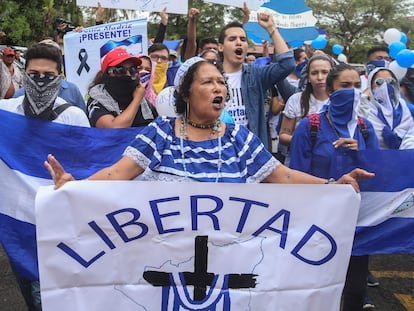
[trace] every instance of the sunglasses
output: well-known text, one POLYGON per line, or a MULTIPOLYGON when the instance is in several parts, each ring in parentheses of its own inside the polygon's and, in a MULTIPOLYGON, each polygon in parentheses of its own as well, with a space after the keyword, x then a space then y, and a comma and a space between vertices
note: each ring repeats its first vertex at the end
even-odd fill
POLYGON ((4 55, 9 58, 13 58, 16 56, 14 54, 10 54, 8 55, 4 55))
POLYGON ((136 66, 125 67, 123 66, 115 66, 117 67, 112 67, 107 70, 108 74, 122 75, 126 75, 127 73, 127 72, 132 76, 137 76, 139 71, 138 67, 136 66))
POLYGON ((57 76, 57 75, 49 73, 42 74, 38 73, 28 73, 28 76, 32 79, 37 79, 52 80, 56 78, 57 76))
POLYGON ((379 78, 375 80, 375 84, 378 86, 380 86, 385 83, 393 85, 396 85, 397 83, 397 82, 394 78, 390 77, 388 78, 379 78))

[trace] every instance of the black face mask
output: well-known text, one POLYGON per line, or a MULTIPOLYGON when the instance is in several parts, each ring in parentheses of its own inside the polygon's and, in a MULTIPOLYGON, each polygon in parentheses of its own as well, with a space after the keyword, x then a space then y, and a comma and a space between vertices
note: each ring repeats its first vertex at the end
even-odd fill
POLYGON ((129 105, 133 98, 133 93, 135 89, 139 82, 139 79, 133 80, 128 76, 116 76, 118 77, 110 76, 105 74, 102 78, 102 82, 105 86, 105 88, 108 92, 118 103, 121 110, 123 110, 129 105))

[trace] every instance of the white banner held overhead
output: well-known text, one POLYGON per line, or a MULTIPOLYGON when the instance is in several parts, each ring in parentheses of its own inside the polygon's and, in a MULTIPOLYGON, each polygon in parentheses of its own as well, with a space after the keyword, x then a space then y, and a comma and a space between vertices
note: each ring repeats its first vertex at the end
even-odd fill
POLYGON ((204 0, 204 2, 219 4, 238 7, 243 9, 244 3, 246 3, 246 4, 250 10, 256 10, 262 5, 265 3, 271 1, 269 0, 204 0))
POLYGON ((125 47, 131 55, 146 54, 148 48, 147 23, 147 19, 141 19, 110 23, 85 28, 80 32, 70 32, 64 36, 65 73, 67 80, 76 84, 84 97, 87 92, 88 86, 93 80, 98 71, 101 69, 101 61, 106 54, 114 48, 120 46, 125 47))
MULTIPOLYGON (((124 0, 120 1, 112 0, 99 0, 103 8, 126 9, 141 11, 152 12, 160 12, 166 7, 168 13, 187 14, 188 10, 188 1, 166 0, 158 1, 160 0, 124 0)), ((82 6, 97 7, 97 0, 77 0, 77 5, 82 6)))
POLYGON ((52 187, 41 187, 36 198, 36 217, 42 306, 44 311, 55 310, 172 310, 177 307, 189 310, 302 310, 339 310, 340 298, 348 264, 359 206, 360 198, 349 185, 303 185, 180 183, 126 181, 108 182, 79 181, 68 183, 56 192, 52 187))

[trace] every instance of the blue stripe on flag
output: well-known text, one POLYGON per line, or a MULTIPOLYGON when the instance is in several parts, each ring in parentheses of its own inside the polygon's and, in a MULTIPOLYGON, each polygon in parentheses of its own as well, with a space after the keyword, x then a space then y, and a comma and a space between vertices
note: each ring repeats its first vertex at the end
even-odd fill
POLYGON ((125 148, 135 137, 139 132, 141 128, 115 129, 102 129, 71 126, 30 118, 2 110, 0 110, 0 164, 0 174, 3 178, 0 189, 0 241, 15 269, 22 275, 31 279, 38 279, 36 244, 34 218, 34 198, 37 188, 42 185, 51 178, 43 163, 49 153, 54 154, 68 172, 72 173, 76 179, 83 179, 102 168, 110 165, 120 159, 125 148))
POLYGON ((361 191, 374 193, 369 196, 362 196, 360 214, 365 214, 364 226, 360 226, 360 219, 358 219, 356 234, 354 240, 353 255, 396 253, 414 253, 414 204, 413 200, 414 176, 414 149, 410 150, 376 150, 350 151, 336 155, 332 163, 331 174, 336 178, 356 167, 360 167, 375 173, 375 177, 360 182, 361 191), (389 200, 381 201, 384 193, 389 194, 389 200), (382 222, 378 224, 376 215, 381 215, 382 222), (372 224, 369 224, 369 219, 372 219, 372 224), (381 200, 375 200, 376 196, 381 200))

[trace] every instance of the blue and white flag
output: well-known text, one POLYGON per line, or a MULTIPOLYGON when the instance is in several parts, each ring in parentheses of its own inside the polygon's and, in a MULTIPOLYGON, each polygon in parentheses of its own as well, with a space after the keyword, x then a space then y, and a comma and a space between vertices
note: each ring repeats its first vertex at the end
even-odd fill
MULTIPOLYGON (((286 42, 301 42, 314 39, 318 36, 318 32, 315 26, 316 22, 316 19, 313 15, 312 9, 306 5, 304 0, 293 0, 289 1, 271 0, 262 5, 258 11, 263 11, 272 14, 276 25, 286 42)), ((258 24, 256 12, 252 12, 249 22, 244 26, 250 38, 259 44, 262 39, 271 42, 267 31, 258 24)))
MULTIPOLYGON (((124 149, 134 138, 140 130, 139 128, 117 129, 102 129, 68 126, 25 117, 5 111, 0 110, 0 175, 0 240, 16 269, 23 275, 33 279, 38 279, 34 201, 38 187, 52 184, 49 174, 43 165, 48 153, 54 154, 62 163, 66 169, 74 175, 76 179, 83 179, 100 169, 112 164, 120 158, 124 149)), ((388 150, 386 151, 365 151, 357 152, 359 158, 346 162, 340 161, 335 165, 338 170, 336 177, 358 165, 377 174, 373 179, 361 182, 362 191, 362 204, 359 215, 357 233, 354 245, 354 254, 409 253, 414 253, 414 217, 413 212, 414 150, 396 151, 388 150)))
POLYGON ((77 179, 83 179, 100 169, 118 160, 121 156, 124 149, 133 139, 140 130, 136 128, 103 130, 90 127, 86 132, 83 127, 76 127, 29 118, 0 109, 1 126, 0 130, 0 240, 13 265, 20 274, 30 279, 38 279, 37 254, 35 234, 36 229, 35 224, 34 203, 36 192, 40 186, 53 184, 49 173, 43 165, 48 153, 54 154, 77 179))
POLYGON ((88 87, 92 82, 97 73, 101 70, 101 61, 109 51, 117 47, 123 47, 132 55, 146 54, 148 48, 147 25, 147 19, 138 19, 104 24, 86 28, 79 32, 69 32, 64 37, 65 74, 68 81, 75 83, 79 88, 83 96, 87 94, 88 87))
POLYGON ((362 197, 353 249, 353 255, 396 253, 414 253, 414 149, 409 150, 368 150, 355 152, 351 151, 335 158, 332 167, 332 176, 338 177, 356 167, 361 167, 376 174, 374 178, 360 182, 362 197))

